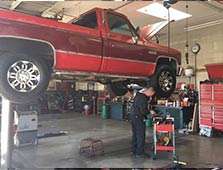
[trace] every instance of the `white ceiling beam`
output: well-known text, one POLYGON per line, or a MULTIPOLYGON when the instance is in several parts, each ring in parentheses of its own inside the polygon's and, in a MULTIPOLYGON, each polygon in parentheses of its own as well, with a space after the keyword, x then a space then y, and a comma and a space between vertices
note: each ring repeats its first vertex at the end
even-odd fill
POLYGON ((189 31, 197 30, 198 29, 205 28, 213 26, 219 25, 223 23, 223 19, 218 19, 220 20, 216 20, 204 23, 196 25, 190 26, 186 28, 187 27, 183 28, 186 30, 187 29, 189 31))
POLYGON ((223 9, 223 4, 221 3, 216 2, 218 1, 196 1, 199 3, 210 8, 211 8, 220 13, 222 13, 223 9))
POLYGON ((9 9, 9 10, 13 10, 12 11, 16 9, 22 2, 23 1, 13 1, 9 9))

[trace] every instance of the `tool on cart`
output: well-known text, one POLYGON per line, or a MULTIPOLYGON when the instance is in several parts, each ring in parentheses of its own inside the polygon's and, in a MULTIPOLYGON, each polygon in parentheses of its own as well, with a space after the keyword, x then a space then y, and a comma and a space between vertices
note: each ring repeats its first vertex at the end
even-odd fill
POLYGON ((173 159, 176 160, 177 160, 177 158, 175 148, 175 137, 174 122, 174 118, 171 117, 167 115, 165 116, 157 116, 153 117, 153 122, 154 126, 153 135, 154 142, 153 151, 154 151, 152 159, 155 160, 157 159, 157 151, 172 151, 173 153, 173 159))

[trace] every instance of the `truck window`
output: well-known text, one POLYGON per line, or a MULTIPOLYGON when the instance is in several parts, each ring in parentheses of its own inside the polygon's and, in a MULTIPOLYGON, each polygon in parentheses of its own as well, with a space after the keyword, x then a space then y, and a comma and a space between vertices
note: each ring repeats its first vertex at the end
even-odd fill
POLYGON ((111 32, 117 33, 120 34, 129 36, 133 36, 133 31, 132 33, 131 27, 128 21, 125 19, 117 15, 113 15, 115 14, 108 13, 107 15, 109 28, 111 32))
POLYGON ((73 22, 72 24, 78 25, 81 26, 95 29, 98 28, 97 17, 95 10, 94 12, 92 12, 83 16, 81 16, 78 20, 73 22))

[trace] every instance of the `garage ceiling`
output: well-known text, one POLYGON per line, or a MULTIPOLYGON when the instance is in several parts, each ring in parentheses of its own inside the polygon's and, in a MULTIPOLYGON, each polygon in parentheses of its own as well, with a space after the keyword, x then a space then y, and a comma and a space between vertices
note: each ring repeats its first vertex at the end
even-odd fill
MULTIPOLYGON (((123 13, 128 16, 133 23, 137 26, 144 26, 148 24, 152 24, 163 20, 152 16, 151 16, 137 12, 137 9, 148 5, 155 2, 151 1, 66 1, 62 2, 54 1, 38 1, 34 2, 28 1, 30 2, 24 1, 0 1, 0 8, 3 8, 26 13, 33 15, 45 17, 52 17, 57 14, 61 13, 64 8, 64 13, 63 22, 67 22, 72 19, 78 17, 82 13, 90 9, 95 7, 108 8, 108 7, 117 11, 118 12, 123 13)), ((171 6, 177 10, 186 11, 186 2, 189 5, 188 12, 193 17, 189 18, 189 26, 199 25, 205 23, 212 21, 219 21, 223 20, 223 1, 180 1, 175 4, 171 6)), ((183 20, 172 23, 171 31, 175 33, 180 33, 184 30, 186 21, 183 20)), ((164 36, 167 30, 162 30, 164 36)), ((160 0, 156 2, 162 3, 160 0)))

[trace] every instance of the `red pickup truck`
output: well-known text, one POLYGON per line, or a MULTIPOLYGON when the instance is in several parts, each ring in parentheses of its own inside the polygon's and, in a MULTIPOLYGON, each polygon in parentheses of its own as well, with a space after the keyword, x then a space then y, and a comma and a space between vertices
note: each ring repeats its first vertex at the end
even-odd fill
POLYGON ((174 90, 176 83, 176 75, 178 67, 181 63, 181 55, 179 51, 154 43, 150 41, 150 33, 154 34, 152 27, 146 28, 141 32, 133 26, 126 16, 109 9, 94 8, 80 16, 78 19, 73 20, 68 23, 64 23, 52 20, 1 9, 0 12, 0 93, 6 98, 16 103, 26 102, 39 97, 44 93, 47 88, 50 78, 54 77, 64 79, 73 79, 79 81, 96 81, 109 85, 112 91, 117 95, 124 95, 127 91, 127 86, 132 83, 144 85, 150 83, 154 85, 157 93, 161 96, 169 96, 174 90))

